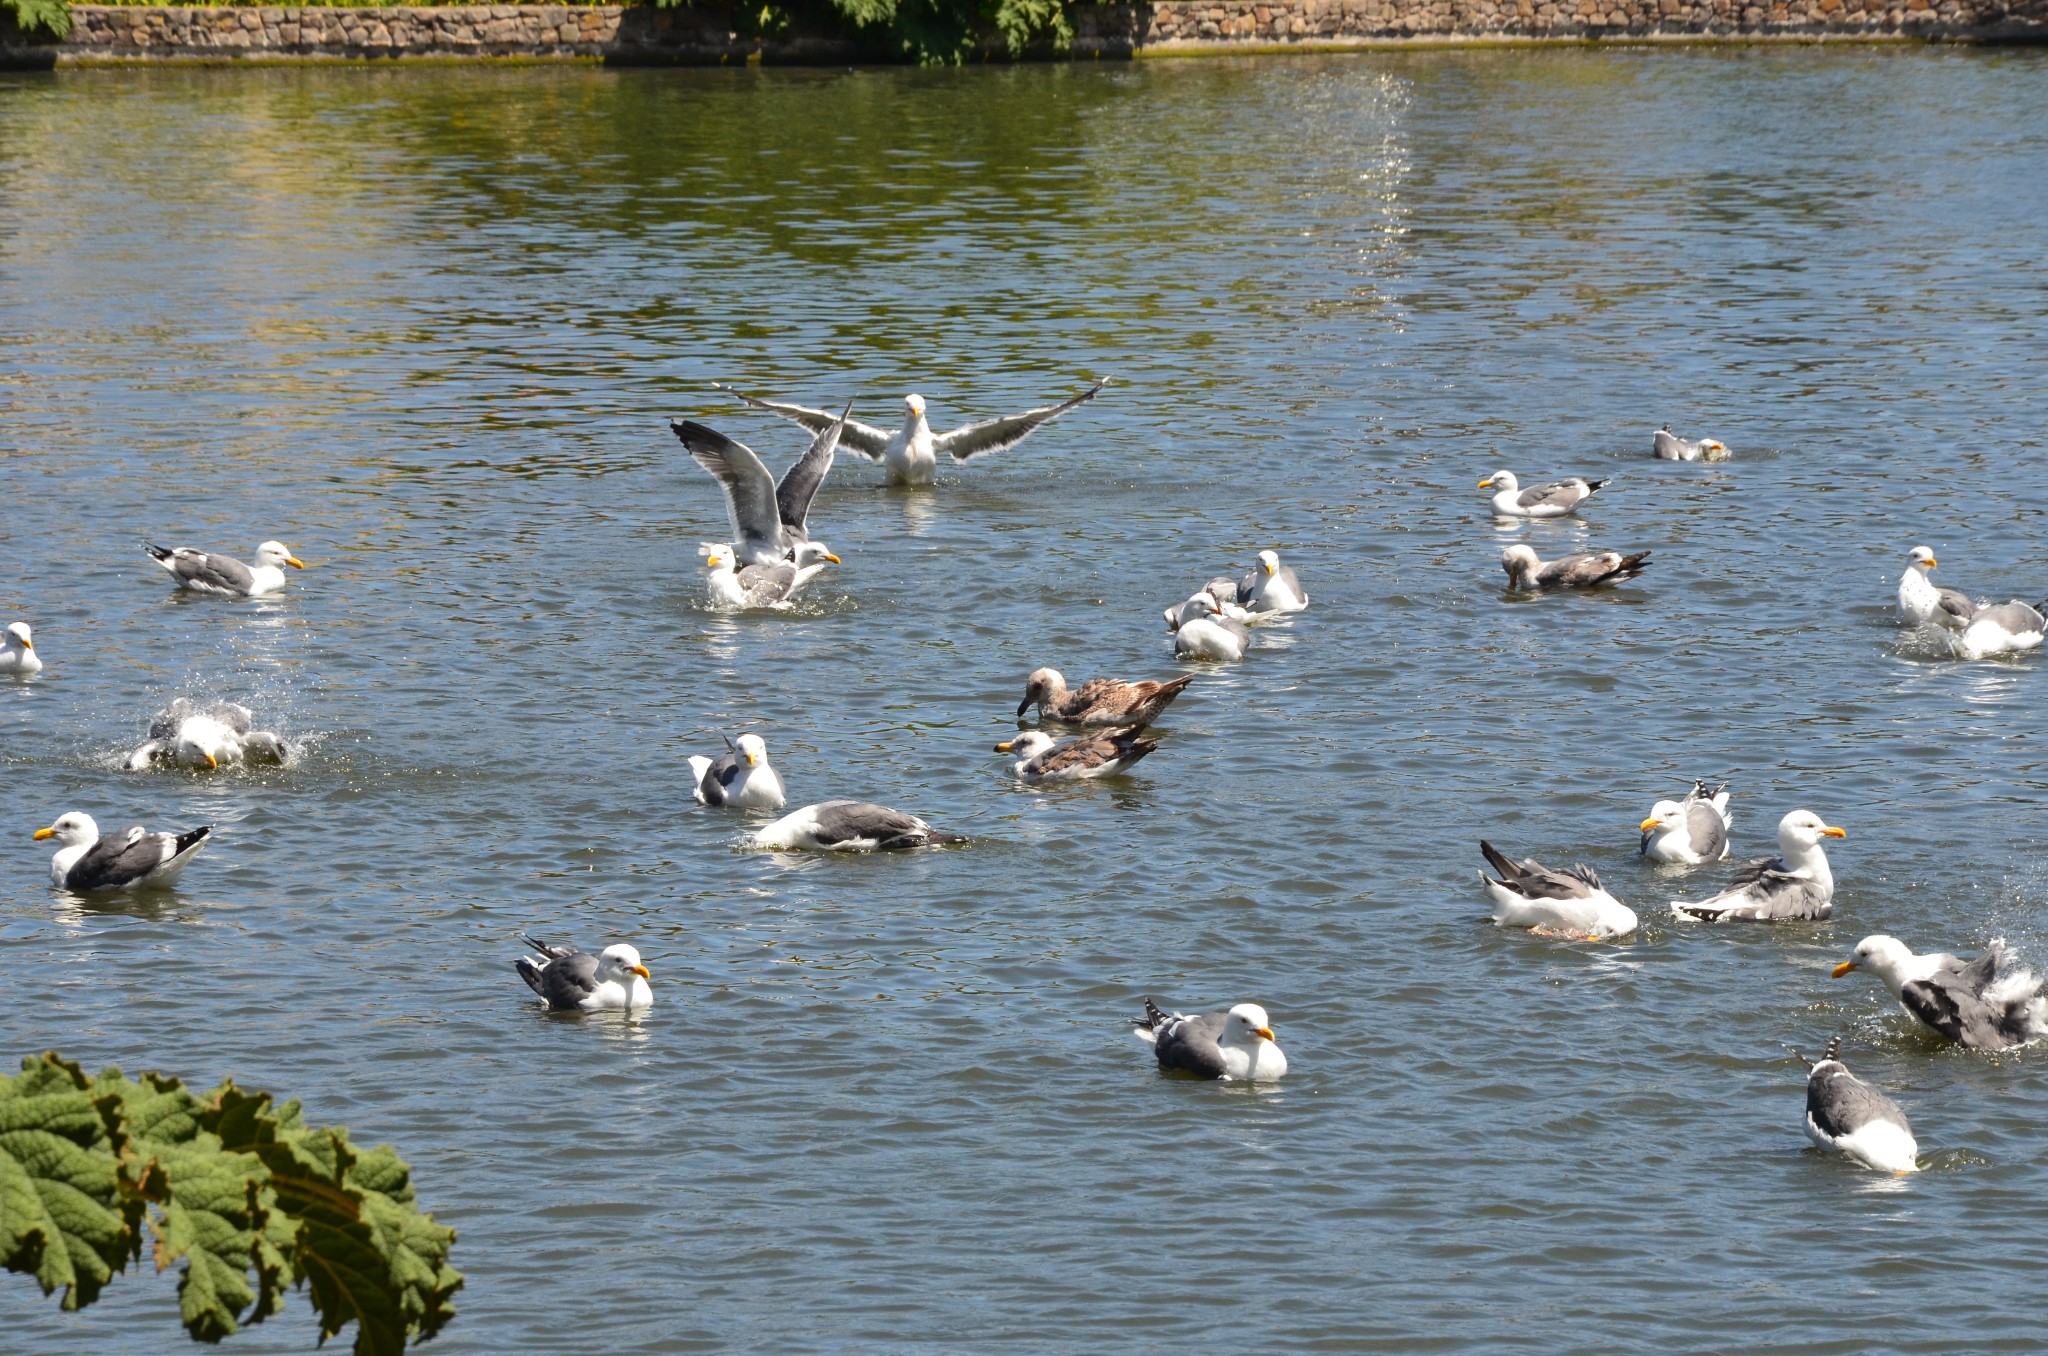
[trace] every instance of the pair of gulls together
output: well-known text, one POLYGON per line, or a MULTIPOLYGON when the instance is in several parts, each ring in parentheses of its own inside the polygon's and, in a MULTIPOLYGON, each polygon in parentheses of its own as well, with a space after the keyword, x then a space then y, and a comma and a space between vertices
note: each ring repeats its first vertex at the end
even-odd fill
POLYGON ((184 867, 211 837, 210 825, 180 833, 150 832, 138 824, 118 833, 102 835, 93 817, 81 812, 66 812, 51 825, 32 834, 35 841, 57 840, 60 845, 51 862, 52 883, 74 892, 127 891, 173 886, 184 867))
POLYGON ((17 622, 9 625, 0 636, 0 673, 31 674, 42 670, 44 661, 35 653, 31 628, 26 622, 17 622))
POLYGON ((1220 575, 1179 605, 1167 608, 1163 614, 1178 657, 1185 659, 1240 660, 1249 648, 1251 638, 1247 623, 1269 620, 1306 610, 1309 600, 1294 570, 1281 564, 1276 551, 1260 551, 1255 568, 1239 580, 1220 575))
POLYGON ((283 567, 304 568, 304 563, 281 542, 269 539, 258 546, 254 566, 227 555, 182 548, 168 549, 145 543, 143 549, 186 590, 204 594, 237 598, 259 597, 281 591, 287 579, 283 567))
POLYGON ((214 770, 224 767, 258 763, 283 764, 291 752, 285 740, 274 732, 255 729, 252 711, 231 701, 202 706, 180 697, 152 720, 148 740, 129 755, 125 766, 130 770, 143 770, 160 764, 214 770))
MULTIPOLYGON (((1513 590, 1534 592, 1560 588, 1588 587, 1635 578, 1645 570, 1651 551, 1629 554, 1611 552, 1571 554, 1554 561, 1544 561, 1532 547, 1518 544, 1505 549, 1500 562, 1513 590)), ((1495 488, 1492 506, 1497 516, 1513 518, 1554 518, 1573 513, 1582 502, 1611 481, 1570 478, 1523 490, 1513 472, 1502 470, 1479 483, 1479 488, 1495 488)))
MULTIPOLYGON (((937 831, 918 817, 878 804, 849 800, 836 800, 801 807, 750 835, 747 846, 769 850, 873 851, 905 849, 965 842, 966 837, 937 831)), ((694 783, 693 797, 698 803, 740 809, 780 809, 786 802, 786 791, 778 772, 770 764, 765 743, 758 735, 744 734, 728 741, 728 752, 715 758, 692 756, 688 759, 694 783)))
POLYGON ((2039 648, 2048 637, 2048 601, 2033 607, 2016 599, 1994 606, 1981 606, 1961 591, 1934 585, 1928 575, 1938 564, 1931 548, 1916 545, 1909 554, 1909 562, 1898 586, 1897 615, 1900 624, 1921 627, 1932 625, 1950 633, 1952 650, 1961 658, 1972 659, 2039 648))
POLYGON ((1060 740, 1040 729, 1025 731, 994 746, 995 752, 1015 755, 1013 772, 1021 781, 1036 782, 1092 779, 1119 775, 1155 749, 1159 740, 1144 737, 1144 730, 1188 687, 1193 675, 1164 682, 1148 680, 1131 682, 1097 677, 1072 690, 1059 670, 1043 667, 1030 674, 1016 714, 1020 721, 1035 705, 1040 721, 1085 727, 1104 727, 1100 731, 1060 740))

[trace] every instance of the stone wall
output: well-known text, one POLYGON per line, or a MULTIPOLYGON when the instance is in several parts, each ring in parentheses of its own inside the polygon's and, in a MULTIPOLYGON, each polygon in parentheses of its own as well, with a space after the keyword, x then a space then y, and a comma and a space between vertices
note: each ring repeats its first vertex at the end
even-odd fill
MULTIPOLYGON (((1614 39, 1909 38, 1991 41, 2048 41, 2048 0, 1156 0, 1152 3, 1085 5, 1075 12, 1076 39, 1069 55, 1079 58, 1278 47, 1337 47, 1426 42, 1614 39)), ((860 46, 839 34, 793 34, 766 41, 728 29, 723 9, 537 5, 484 5, 457 8, 133 7, 75 5, 73 32, 64 43, 28 40, 0 20, 0 64, 38 65, 175 60, 462 58, 600 59, 620 63, 844 63, 862 59, 860 46)))

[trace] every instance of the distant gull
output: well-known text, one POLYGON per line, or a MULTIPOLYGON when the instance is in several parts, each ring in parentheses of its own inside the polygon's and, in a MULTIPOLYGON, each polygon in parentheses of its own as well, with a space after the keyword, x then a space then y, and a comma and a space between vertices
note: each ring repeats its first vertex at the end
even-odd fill
POLYGON ((1135 725, 1058 740, 1040 730, 1028 730, 993 747, 995 752, 1015 755, 1014 776, 1028 782, 1092 779, 1120 775, 1157 748, 1159 740, 1144 737, 1144 726, 1135 725))
POLYGON ((1671 907, 1676 917, 1713 922, 1740 921, 1820 920, 1830 916, 1834 883, 1828 858, 1819 841, 1823 837, 1846 838, 1845 830, 1827 825, 1809 811, 1795 810, 1782 819, 1777 832, 1780 858, 1755 860, 1738 871, 1727 889, 1707 900, 1694 903, 1671 901, 1671 907))
POLYGON ((1079 688, 1070 690, 1062 673, 1046 666, 1028 675, 1026 692, 1015 713, 1020 720, 1036 704, 1040 720, 1080 726, 1151 724, 1194 679, 1191 675, 1164 682, 1148 680, 1126 681, 1103 678, 1090 679, 1079 688))
POLYGON ((1809 1066, 1805 1128, 1808 1137, 1817 1147, 1841 1151, 1872 1169, 1902 1174, 1917 1171, 1918 1146, 1904 1113, 1892 1099, 1850 1073, 1840 1059, 1841 1039, 1835 1036, 1819 1061, 1808 1061, 1795 1050, 1791 1052, 1809 1066))
POLYGON ((850 800, 835 800, 803 807, 762 828, 747 840, 751 847, 770 850, 868 851, 905 849, 966 842, 965 836, 935 831, 920 818, 880 805, 850 800))
POLYGON ((1550 562, 1543 561, 1531 546, 1517 544, 1504 550, 1501 563, 1510 580, 1510 588, 1519 591, 1538 591, 1559 588, 1584 588, 1633 579, 1646 570, 1650 551, 1626 555, 1612 552, 1571 554, 1550 562))
POLYGON ((1503 517, 1550 518, 1571 514, 1582 501, 1609 483, 1608 479, 1592 480, 1573 478, 1548 483, 1525 490, 1521 489, 1517 477, 1511 471, 1501 470, 1478 483, 1478 487, 1496 489, 1491 501, 1495 515, 1503 517))
POLYGON ((1252 615, 1295 613, 1307 609, 1309 599, 1294 570, 1281 564, 1276 552, 1267 550, 1259 553, 1257 566, 1239 582, 1234 601, 1252 615))
POLYGON ((1193 1016, 1162 1011, 1149 998, 1145 1000, 1145 1018, 1133 1019, 1134 1036, 1153 1047, 1158 1065, 1164 1070, 1189 1073, 1203 1078, 1244 1081, 1268 1081, 1280 1079, 1289 1067, 1285 1055, 1276 1043, 1265 1008, 1253 1003, 1238 1004, 1225 1011, 1193 1016))
POLYGON ((1728 812, 1729 792, 1725 784, 1709 794, 1704 782, 1698 782, 1682 801, 1660 800, 1652 808, 1649 816, 1640 822, 1640 855, 1658 863, 1695 865, 1723 860, 1729 855, 1729 838, 1733 822, 1728 812))
POLYGON ((1978 609, 1954 644, 1956 654, 1963 659, 1978 659, 2040 648, 2048 636, 2048 602, 2034 607, 2014 599, 2003 604, 1978 609))
POLYGON ((569 946, 553 946, 527 935, 523 940, 541 955, 519 957, 514 963, 517 972, 550 1010, 578 1009, 585 1011, 646 1009, 653 1004, 649 972, 635 946, 617 943, 594 955, 569 946))
POLYGON ((63 845, 52 858, 51 875, 54 884, 77 893, 167 887, 175 883, 183 868, 211 837, 210 825, 179 833, 149 833, 139 824, 117 834, 100 835, 95 819, 81 812, 66 812, 49 827, 35 831, 34 840, 56 839, 63 845))
POLYGON ((255 566, 250 566, 232 557, 185 548, 166 549, 144 542, 144 550, 178 581, 181 588, 201 593, 238 598, 258 597, 280 591, 286 582, 283 567, 304 568, 303 563, 282 543, 271 539, 258 545, 255 566))
POLYGON ((1677 437, 1665 427, 1657 430, 1653 436, 1653 457, 1660 460, 1675 461, 1700 461, 1715 462, 1727 460, 1729 453, 1724 443, 1712 438, 1689 440, 1677 437))
POLYGON ((2001 979, 1995 974, 2005 950, 2002 940, 1993 940, 1975 960, 1968 963, 1946 953, 1916 955, 1898 939, 1882 934, 1863 938, 1851 956, 1831 971, 1836 978, 1861 970, 1877 976, 1911 1018, 1949 1040, 1970 1049, 1993 1050, 2028 1044, 2048 1033, 2048 999, 2043 996, 2042 981, 2027 969, 2016 969, 2001 979))
POLYGON ((694 798, 698 803, 746 809, 780 809, 786 802, 784 785, 777 771, 770 765, 765 743, 758 735, 741 734, 736 741, 728 739, 729 751, 717 757, 691 756, 687 760, 695 781, 694 798))
POLYGON ((275 732, 255 729, 252 711, 233 702, 216 702, 202 706, 180 697, 151 720, 148 740, 129 755, 125 766, 131 771, 166 764, 210 770, 249 763, 283 764, 290 754, 289 744, 275 732))
POLYGON ((1526 928, 1541 934, 1595 940, 1624 935, 1637 929, 1637 915, 1606 891, 1594 870, 1580 863, 1564 870, 1549 869, 1532 859, 1516 862, 1482 839, 1480 849, 1499 876, 1499 880, 1480 874, 1496 906, 1493 920, 1497 926, 1526 928))
POLYGON ((804 585, 823 570, 825 563, 839 564, 841 559, 818 543, 806 542, 796 547, 790 558, 770 566, 750 565, 735 569, 734 552, 728 543, 704 543, 698 552, 705 558, 707 594, 714 607, 732 610, 785 607, 804 585))
POLYGON ((1977 610, 1975 602, 1960 591, 1933 585, 1928 575, 1938 565, 1933 551, 1925 545, 1913 547, 1909 554, 1909 564, 1899 582, 1897 597, 1897 616, 1900 624, 1916 626, 1932 623, 1951 630, 1963 630, 1977 610))
POLYGON ((1222 605, 1207 591, 1191 596, 1184 604, 1164 610, 1169 629, 1174 633, 1175 652, 1179 657, 1189 659, 1234 660, 1241 659, 1250 646, 1250 633, 1244 624, 1223 615, 1222 605))
MULTIPOLYGON (((759 458, 750 448, 704 425, 688 420, 670 420, 670 429, 698 464, 721 483, 733 536, 731 546, 739 564, 772 568, 787 560, 810 539, 807 528, 808 509, 830 469, 846 425, 844 414, 826 417, 826 422, 807 451, 786 472, 778 485, 759 458)), ((819 552, 833 559, 822 543, 817 543, 819 552)))
POLYGON ((27 622, 16 622, 7 627, 0 641, 0 673, 30 674, 41 671, 44 663, 34 650, 31 629, 27 622))
MULTIPOLYGON (((942 434, 934 434, 925 420, 925 398, 915 393, 906 396, 907 422, 894 432, 849 420, 842 438, 845 446, 885 465, 887 483, 894 485, 929 485, 935 482, 938 453, 947 453, 957 461, 1009 448, 1044 423, 1093 398, 1107 384, 1099 382, 1089 390, 1066 401, 1037 408, 1019 414, 967 425, 942 434)), ((753 407, 789 418, 817 432, 835 419, 828 411, 753 397, 716 382, 714 386, 753 407)))

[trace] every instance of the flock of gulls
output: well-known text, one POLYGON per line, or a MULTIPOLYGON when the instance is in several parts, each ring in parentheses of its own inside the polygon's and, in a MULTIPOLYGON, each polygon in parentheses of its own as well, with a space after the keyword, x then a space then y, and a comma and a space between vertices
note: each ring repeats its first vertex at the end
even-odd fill
MULTIPOLYGON (((698 421, 671 420, 672 434, 723 490, 731 539, 701 545, 708 601, 718 610, 783 609, 838 556, 810 533, 809 508, 843 448, 881 464, 891 485, 932 485, 941 452, 959 461, 1013 446, 1042 425, 1096 397, 1102 382, 1065 401, 935 434, 920 395, 907 395, 903 425, 887 431, 827 410, 757 398, 720 386, 747 406, 795 421, 813 435, 807 450, 777 480, 753 450, 698 421)), ((1920 1028, 1966 1049, 1999 1051, 2048 1036, 2048 998, 2034 973, 2010 964, 2001 940, 1968 961, 1947 953, 1917 954, 1893 936, 1866 936, 1832 974, 1870 973, 1920 1028)), ((1035 711, 1038 725, 996 745, 1024 784, 1107 777, 1124 773, 1159 746, 1146 730, 1194 680, 1091 679, 1074 688, 1057 668, 1029 673, 1016 719, 1035 711)), ((1676 920, 1716 924, 1828 918, 1835 882, 1823 841, 1847 834, 1801 808, 1779 819, 1776 856, 1746 863, 1706 899, 1669 902, 1676 920)), ((1578 941, 1604 941, 1634 933, 1640 920, 1583 864, 1555 869, 1480 841, 1495 924, 1578 941)), ((76 893, 170 887, 212 836, 208 825, 173 834, 136 826, 103 835, 92 816, 72 810, 33 836, 60 843, 50 865, 55 885, 76 893)), ((1297 574, 1268 549, 1242 577, 1218 576, 1163 613, 1182 660, 1240 661, 1253 646, 1253 628, 1307 610, 1310 600, 1297 574)), ((1258 1081, 1281 1078, 1289 1068, 1264 1007, 1249 1002, 1197 1016, 1163 1011, 1149 999, 1132 1027, 1163 1069, 1205 1078, 1258 1081)), ((1837 1036, 1808 1068, 1806 1132, 1815 1143, 1887 1172, 1916 1171, 1918 1146, 1898 1105, 1847 1070, 1837 1036)), ((1970 659, 2040 648, 2048 605, 1986 604, 1931 582, 1936 556, 1923 545, 1911 550, 1897 591, 1897 621, 1944 639, 1955 656, 1970 659)), ((204 771, 289 760, 292 746, 239 704, 178 699, 158 714, 124 766, 204 771)), ((548 1009, 639 1011, 653 1004, 650 972, 635 946, 619 942, 592 953, 531 938, 513 967, 548 1009)), ((900 809, 840 798, 789 811, 748 836, 747 845, 773 851, 889 851, 965 842, 900 809)), ((1673 869, 1715 866, 1731 856, 1730 789, 1698 783, 1681 800, 1658 800, 1638 826, 1640 856, 1673 869)), ((304 563, 279 541, 260 543, 252 564, 215 552, 145 545, 146 553, 185 590, 239 601, 277 593, 304 563)), ((760 736, 743 732, 721 753, 688 757, 693 798, 701 805, 781 812, 788 793, 760 736)), ((1501 555, 1512 592, 1597 588, 1641 576, 1652 553, 1585 552, 1548 561, 1519 543, 1501 555)), ((1478 483, 1499 519, 1543 519, 1574 514, 1611 481, 1569 478, 1527 488, 1505 468, 1478 483)), ((27 622, 14 622, 0 640, 0 673, 30 676, 44 668, 27 622)), ((1685 440, 1659 428, 1651 455, 1673 461, 1725 461, 1729 449, 1716 439, 1685 440)))

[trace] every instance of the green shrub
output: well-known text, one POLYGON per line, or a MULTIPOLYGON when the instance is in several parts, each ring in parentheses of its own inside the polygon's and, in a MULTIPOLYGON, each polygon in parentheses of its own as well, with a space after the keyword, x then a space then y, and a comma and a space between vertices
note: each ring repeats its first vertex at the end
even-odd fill
POLYGON ((61 39, 70 33, 72 23, 68 0, 0 0, 0 11, 11 15, 17 27, 26 35, 42 31, 55 38, 61 39))

